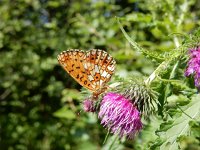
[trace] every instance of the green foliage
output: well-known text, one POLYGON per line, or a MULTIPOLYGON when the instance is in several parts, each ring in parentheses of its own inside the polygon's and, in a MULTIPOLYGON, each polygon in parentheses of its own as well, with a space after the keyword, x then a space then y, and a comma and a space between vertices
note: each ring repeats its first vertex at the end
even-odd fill
POLYGON ((184 140, 182 139, 181 138, 181 137, 190 135, 189 131, 191 130, 191 127, 189 123, 192 121, 196 121, 200 119, 200 104, 199 97, 200 95, 198 94, 193 97, 191 101, 188 105, 186 105, 184 109, 181 108, 182 113, 177 113, 171 117, 176 119, 172 121, 170 120, 166 123, 162 123, 160 127, 160 130, 158 131, 157 132, 159 136, 158 141, 163 141, 163 143, 162 144, 154 145, 153 144, 152 149, 155 149, 158 145, 161 149, 166 150, 171 150, 178 149, 179 144, 178 144, 177 140, 180 142, 184 140), (179 141, 178 139, 179 137, 179 141))
POLYGON ((167 149, 171 146, 175 149, 199 149, 200 138, 199 107, 199 95, 196 90, 192 78, 186 79, 183 74, 188 60, 188 48, 198 46, 200 39, 199 17, 200 15, 199 0, 186 0, 164 1, 160 0, 144 1, 131 0, 127 1, 117 0, 104 1, 84 0, 68 1, 62 0, 58 1, 54 0, 0 0, 0 7, 0 128, 0 149, 17 149, 21 150, 30 149, 117 149, 167 149), (80 92, 81 87, 59 66, 56 57, 62 51, 70 48, 87 49, 97 48, 106 50, 117 60, 117 70, 111 83, 123 81, 121 78, 133 77, 137 78, 143 76, 147 77, 144 83, 150 88, 159 93, 158 98, 159 103, 157 115, 150 116, 148 120, 143 120, 144 128, 134 140, 117 139, 110 134, 104 145, 103 143, 107 132, 99 123, 96 114, 82 112, 82 101, 88 97, 80 92))

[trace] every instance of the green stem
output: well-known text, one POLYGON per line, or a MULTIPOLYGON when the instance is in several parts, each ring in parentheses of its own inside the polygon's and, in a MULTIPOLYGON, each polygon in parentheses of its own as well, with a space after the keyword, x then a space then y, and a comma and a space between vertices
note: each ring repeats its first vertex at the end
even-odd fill
POLYGON ((105 138, 103 142, 103 146, 105 144, 107 140, 109 135, 109 131, 108 131, 105 138))
POLYGON ((167 67, 169 63, 169 61, 163 61, 156 69, 148 78, 144 81, 146 85, 150 85, 153 80, 157 77, 160 71, 161 70, 165 70, 167 67))
POLYGON ((112 142, 108 149, 109 150, 113 149, 112 148, 112 147, 117 139, 118 138, 116 134, 115 137, 112 142))
MULTIPOLYGON (((145 81, 146 86, 147 85, 150 85, 153 80, 157 77, 158 77, 160 70, 165 70, 170 62, 170 60, 166 60, 168 61, 163 61, 156 69, 145 81)), ((170 78, 168 79, 172 79, 175 75, 175 71, 178 65, 179 61, 174 65, 174 66, 170 75, 170 78)), ((178 41, 177 37, 174 37, 174 41, 177 48, 178 46, 179 48, 180 44, 178 41)), ((173 58, 177 57, 179 56, 176 56, 173 58)))

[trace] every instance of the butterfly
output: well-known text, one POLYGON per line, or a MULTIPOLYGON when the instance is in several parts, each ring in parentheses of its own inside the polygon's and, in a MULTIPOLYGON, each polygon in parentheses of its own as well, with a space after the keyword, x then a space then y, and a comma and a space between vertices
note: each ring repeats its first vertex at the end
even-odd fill
POLYGON ((115 67, 116 62, 111 55, 110 55, 106 52, 102 50, 97 49, 93 49, 85 52, 83 50, 73 49, 69 49, 71 50, 64 51, 59 54, 57 58, 62 67, 81 85, 86 88, 90 90, 93 94, 93 99, 97 98, 99 94, 103 93, 107 88, 106 83, 109 82, 115 70, 116 66, 115 67))

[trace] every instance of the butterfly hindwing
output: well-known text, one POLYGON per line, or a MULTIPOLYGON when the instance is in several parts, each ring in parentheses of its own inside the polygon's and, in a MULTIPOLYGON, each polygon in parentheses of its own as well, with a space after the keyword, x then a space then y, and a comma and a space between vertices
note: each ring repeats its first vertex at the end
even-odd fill
POLYGON ((86 65, 89 72, 90 76, 92 76, 93 80, 91 81, 97 90, 98 89, 102 87, 106 85, 105 84, 109 81, 111 77, 114 72, 115 68, 115 61, 112 57, 111 55, 110 55, 106 52, 101 50, 93 49, 94 50, 87 51, 86 54, 86 59, 87 65, 86 65))

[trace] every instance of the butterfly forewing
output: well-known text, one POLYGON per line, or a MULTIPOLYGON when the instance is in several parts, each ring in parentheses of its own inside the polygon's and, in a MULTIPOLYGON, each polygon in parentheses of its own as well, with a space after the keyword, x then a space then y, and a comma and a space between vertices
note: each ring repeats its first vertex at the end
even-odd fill
POLYGON ((89 89, 90 90, 94 91, 94 90, 91 85, 91 84, 88 80, 87 75, 83 66, 84 56, 85 58, 85 53, 83 51, 77 50, 67 50, 69 51, 64 51, 59 54, 58 56, 58 60, 61 65, 76 81, 81 85, 89 89))
POLYGON ((99 90, 105 86, 105 85, 110 79, 115 69, 115 61, 107 52, 100 50, 99 50, 94 49, 89 51, 85 52, 81 50, 71 50, 65 51, 58 55, 58 60, 59 62, 66 71, 80 84, 85 87, 94 92, 99 90))

